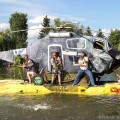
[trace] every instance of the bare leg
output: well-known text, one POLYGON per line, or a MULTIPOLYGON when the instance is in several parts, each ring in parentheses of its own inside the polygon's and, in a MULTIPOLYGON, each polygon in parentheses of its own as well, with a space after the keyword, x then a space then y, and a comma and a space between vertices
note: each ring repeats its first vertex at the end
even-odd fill
POLYGON ((58 80, 60 86, 61 84, 61 76, 62 75, 58 74, 58 80))
POLYGON ((33 72, 27 72, 27 76, 29 80, 29 83, 32 83, 32 78, 34 77, 35 73, 33 72))
POLYGON ((51 84, 53 84, 55 77, 54 73, 53 75, 52 73, 52 79, 51 84))
POLYGON ((30 72, 27 72, 27 76, 29 81, 30 84, 32 80, 31 81, 31 76, 30 72))

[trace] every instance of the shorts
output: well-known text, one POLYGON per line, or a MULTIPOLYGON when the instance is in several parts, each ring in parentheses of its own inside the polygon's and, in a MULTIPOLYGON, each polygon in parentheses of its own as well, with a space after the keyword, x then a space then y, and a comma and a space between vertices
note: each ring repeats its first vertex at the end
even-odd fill
POLYGON ((52 74, 56 75, 61 74, 61 71, 59 67, 53 67, 52 70, 52 74))

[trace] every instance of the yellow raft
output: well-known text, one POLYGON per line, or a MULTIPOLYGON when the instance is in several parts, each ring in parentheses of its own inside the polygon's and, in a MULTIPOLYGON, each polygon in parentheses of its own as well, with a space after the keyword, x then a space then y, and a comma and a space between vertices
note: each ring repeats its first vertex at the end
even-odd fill
POLYGON ((0 82, 0 95, 4 95, 8 94, 9 95, 13 94, 30 95, 34 94, 35 95, 39 95, 53 93, 59 93, 72 94, 87 95, 91 96, 96 95, 107 95, 120 94, 120 85, 117 83, 105 84, 104 86, 90 87, 88 88, 80 86, 58 86, 42 85, 26 84, 24 84, 24 82, 20 80, 11 80, 5 81, 7 80, 3 80, 1 81, 0 82))

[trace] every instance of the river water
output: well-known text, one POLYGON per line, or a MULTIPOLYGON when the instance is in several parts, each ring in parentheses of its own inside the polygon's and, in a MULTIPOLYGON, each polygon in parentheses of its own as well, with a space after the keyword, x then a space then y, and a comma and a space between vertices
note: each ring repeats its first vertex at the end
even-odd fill
POLYGON ((48 94, 46 95, 29 96, 17 95, 19 96, 15 95, 9 96, 8 95, 0 96, 0 120, 120 120, 120 96, 115 96, 117 95, 111 96, 81 96, 77 95, 61 94, 48 94))
MULTIPOLYGON (((119 95, 107 96, 84 96, 65 94, 57 94, 53 93, 55 94, 39 95, 26 95, 28 96, 22 95, 8 95, 0 96, 0 120, 120 120, 120 97, 119 95)), ((1 70, 3 77, 7 71, 6 72, 5 70, 3 75, 3 70, 1 70)), ((5 78, 9 78, 10 77, 8 73, 8 76, 5 78)), ((117 73, 120 73, 120 71, 117 71, 117 73)))

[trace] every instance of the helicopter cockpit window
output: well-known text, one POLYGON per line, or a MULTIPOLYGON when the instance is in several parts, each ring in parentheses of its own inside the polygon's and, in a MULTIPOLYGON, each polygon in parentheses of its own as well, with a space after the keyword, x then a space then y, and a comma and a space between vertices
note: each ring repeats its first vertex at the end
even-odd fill
POLYGON ((104 46, 104 42, 100 41, 95 41, 93 45, 94 48, 103 50, 105 45, 104 46))
POLYGON ((85 44, 86 39, 84 38, 75 38, 73 39, 67 39, 66 44, 67 48, 70 49, 81 49, 85 48, 86 45, 85 44))
POLYGON ((113 47, 112 43, 108 42, 108 50, 113 49, 114 49, 114 45, 113 47))

